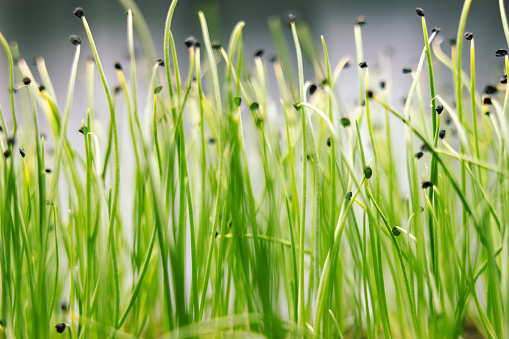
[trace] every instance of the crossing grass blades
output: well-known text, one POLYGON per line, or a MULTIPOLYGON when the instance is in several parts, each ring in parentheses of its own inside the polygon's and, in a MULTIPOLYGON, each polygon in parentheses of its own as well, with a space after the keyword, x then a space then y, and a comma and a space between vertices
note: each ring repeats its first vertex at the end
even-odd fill
MULTIPOLYGON (((356 56, 330 60, 326 46, 333 41, 332 37, 313 38, 304 22, 290 14, 291 35, 280 18, 268 20, 278 54, 274 58, 243 44, 244 21, 236 24, 226 45, 211 42, 205 15, 198 12, 202 35, 182 42, 173 39, 171 24, 177 1, 171 3, 165 26, 163 58, 157 59, 145 20, 132 0, 119 0, 127 11, 127 42, 130 64, 114 64, 116 79, 106 78, 103 64, 93 38, 93 21, 82 8, 76 8, 76 30, 85 30, 86 36, 71 36, 69 48, 74 48, 66 103, 58 103, 43 58, 33 68, 20 58, 16 44, 10 44, 0 35, 9 71, 10 102, 0 110, 0 233, 0 338, 102 338, 215 337, 464 338, 473 336, 500 338, 509 337, 509 126, 508 55, 503 42, 492 58, 502 57, 505 66, 495 84, 480 92, 476 83, 475 34, 464 31, 471 0, 464 3, 454 45, 442 44, 438 29, 427 29, 425 11, 418 7, 414 28, 423 33, 419 62, 403 69, 412 80, 403 106, 391 103, 391 78, 381 78, 375 57, 363 53, 362 31, 369 28, 368 20, 361 16, 354 24, 356 56), (358 97, 354 105, 343 102, 337 86, 346 71, 358 73, 358 97), (85 69, 86 106, 71 112, 78 69, 85 69), (102 87, 108 106, 95 107, 94 91, 102 87), (435 80, 434 73, 452 74, 453 88, 435 80), (81 44, 90 44, 94 58, 86 61, 81 57, 81 44), (176 50, 187 51, 187 69, 180 68, 176 50), (82 126, 70 125, 70 114, 83 116, 82 126), (275 75, 278 94, 268 87, 269 75, 275 75), (144 58, 134 54, 134 39, 139 40, 144 58), (46 138, 40 134, 42 119, 50 127, 46 138), (313 78, 304 79, 304 67, 311 67, 313 78), (401 145, 394 145, 395 135, 400 135, 401 145)), ((498 1, 505 35, 509 43, 509 32, 503 0, 498 1)))

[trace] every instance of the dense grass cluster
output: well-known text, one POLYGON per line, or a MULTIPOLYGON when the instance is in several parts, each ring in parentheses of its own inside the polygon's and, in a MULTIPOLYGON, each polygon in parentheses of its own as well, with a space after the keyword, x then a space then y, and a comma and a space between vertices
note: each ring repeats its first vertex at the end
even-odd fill
MULTIPOLYGON (((118 87, 111 87, 112 79, 107 79, 83 8, 74 12, 86 30, 87 38, 70 37, 77 49, 70 73, 67 103, 59 105, 43 59, 37 61, 37 76, 0 33, 0 38, 10 69, 11 118, 1 109, 0 204, 0 338, 45 338, 63 336, 72 338, 191 337, 205 336, 248 337, 453 338, 475 336, 502 338, 509 337, 509 156, 509 93, 506 86, 509 63, 505 49, 493 53, 505 59, 499 85, 486 87, 483 94, 476 89, 474 35, 464 31, 471 0, 465 0, 455 43, 449 51, 443 52, 437 29, 427 30, 424 10, 417 8, 416 29, 422 24, 423 48, 418 64, 402 71, 413 79, 403 106, 390 104, 391 80, 381 78, 363 54, 362 31, 366 19, 359 17, 355 24, 356 57, 329 62, 325 36, 317 43, 302 22, 290 15, 291 41, 287 37, 280 20, 269 21, 278 57, 267 58, 261 50, 247 56, 242 40, 243 21, 237 24, 226 47, 210 41, 205 16, 199 12, 202 34, 199 41, 191 37, 183 45, 172 38, 171 23, 177 0, 172 1, 165 27, 164 58, 156 61, 153 45, 143 17, 131 0, 120 0, 127 10, 127 40, 131 62, 128 68, 115 64, 118 87), (68 126, 78 67, 86 67, 87 107, 71 114, 86 114, 82 126, 68 126), (344 105, 336 88, 343 69, 350 66, 358 71, 358 100, 356 106, 344 105), (94 88, 103 87, 108 103, 109 116, 99 117, 94 106, 94 88), (134 28, 150 65, 135 61, 134 28), (177 48, 187 48, 189 70, 178 69, 177 48), (436 72, 452 74, 454 89, 433 81, 436 72), (50 126, 51 152, 38 130, 41 118, 50 126), (81 43, 89 42, 95 59, 80 63, 81 43), (315 79, 304 81, 303 51, 314 71, 315 79), (138 87, 137 68, 153 75, 138 87), (268 87, 269 73, 276 75, 278 94, 268 87), (402 155, 390 141, 393 134, 400 134, 402 155), (84 141, 84 150, 72 144, 78 134, 84 141), (147 107, 140 107, 139 97, 148 97, 147 107), (128 129, 119 128, 126 118, 128 129)), ((499 1, 505 35, 509 39, 504 3, 499 1)))

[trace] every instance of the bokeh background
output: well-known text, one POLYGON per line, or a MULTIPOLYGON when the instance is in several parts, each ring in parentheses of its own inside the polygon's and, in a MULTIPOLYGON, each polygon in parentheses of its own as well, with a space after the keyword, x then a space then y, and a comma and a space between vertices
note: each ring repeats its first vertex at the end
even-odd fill
MULTIPOLYGON (((444 38, 443 49, 449 54, 448 38, 455 36, 463 3, 461 0, 360 0, 353 1, 335 0, 248 0, 179 0, 175 13, 172 27, 183 67, 186 63, 186 48, 182 43, 187 36, 194 35, 201 40, 201 34, 197 12, 202 9, 207 17, 212 38, 225 44, 234 25, 242 19, 246 22, 243 36, 247 51, 263 48, 267 59, 275 52, 267 22, 270 16, 279 16, 285 21, 289 12, 295 13, 298 19, 307 22, 319 45, 320 34, 325 36, 333 66, 345 55, 355 56, 353 29, 355 17, 365 15, 368 23, 363 29, 365 58, 370 67, 379 63, 381 55, 389 56, 389 62, 382 76, 391 79, 391 100, 400 105, 410 85, 411 77, 400 72, 403 67, 415 67, 423 47, 423 40, 420 20, 415 13, 415 7, 425 8, 428 29, 439 27, 444 38)), ((29 64, 33 64, 36 57, 44 57, 60 104, 65 102, 68 77, 75 48, 69 42, 69 35, 77 34, 83 38, 83 47, 74 102, 71 114, 71 125, 79 126, 86 114, 84 81, 85 59, 92 54, 82 24, 72 13, 75 7, 80 6, 84 8, 111 85, 117 85, 113 64, 117 61, 127 64, 126 21, 125 10, 117 0, 62 0, 42 1, 30 0, 18 1, 0 0, 0 30, 9 41, 17 41, 21 55, 29 64)), ((473 0, 465 30, 474 32, 477 52, 478 88, 482 89, 488 83, 497 81, 502 72, 502 60, 495 58, 495 50, 506 47, 497 0, 473 0)), ((170 1, 152 0, 138 0, 137 4, 147 20, 154 40, 158 57, 162 57, 164 24, 170 1)), ((356 71, 352 69, 343 74, 337 87, 345 104, 354 103, 357 85, 356 71)), ((8 118, 8 69, 3 50, 0 54, 0 102, 8 118)), ((97 94, 96 111, 106 111, 105 96, 99 87, 97 94)), ((315 80, 310 66, 305 69, 307 80, 315 80)), ((288 42, 291 47, 292 41, 288 28, 288 42)), ((437 76, 450 79, 450 73, 437 76)), ((445 67, 438 67, 437 72, 445 71, 445 67)))

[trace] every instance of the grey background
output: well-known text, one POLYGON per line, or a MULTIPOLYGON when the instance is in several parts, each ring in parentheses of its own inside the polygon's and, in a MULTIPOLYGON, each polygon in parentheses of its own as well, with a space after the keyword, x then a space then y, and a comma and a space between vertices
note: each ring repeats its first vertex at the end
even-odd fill
MULTIPOLYGON (((234 25, 240 20, 246 21, 243 37, 248 51, 264 48, 269 56, 274 50, 267 23, 268 16, 277 15, 285 19, 288 12, 293 12, 309 24, 318 44, 320 35, 324 35, 328 44, 331 63, 335 65, 340 58, 347 54, 355 56, 353 22, 358 15, 365 15, 368 23, 363 29, 365 58, 369 65, 377 64, 381 53, 391 50, 390 71, 384 76, 392 79, 392 100, 399 105, 410 84, 411 77, 401 74, 401 67, 415 67, 423 46, 421 23, 414 10, 417 6, 424 8, 429 32, 434 27, 442 27, 441 33, 446 39, 455 35, 463 3, 459 0, 426 1, 382 0, 337 1, 331 0, 298 1, 282 0, 278 1, 262 0, 255 1, 227 0, 180 0, 177 6, 172 27, 183 67, 186 61, 186 50, 181 42, 189 35, 201 36, 197 13, 200 9, 205 11, 211 31, 211 38, 225 44, 234 25)), ((91 53, 82 24, 72 13, 76 6, 83 6, 112 87, 117 83, 112 65, 118 60, 127 63, 126 23, 125 11, 116 0, 72 0, 34 1, 0 0, 0 30, 9 41, 14 40, 18 42, 22 57, 30 64, 35 57, 44 57, 61 105, 65 103, 68 78, 74 50, 68 39, 71 34, 77 34, 83 38, 83 47, 74 102, 70 122, 79 125, 81 120, 85 118, 84 95, 84 80, 85 60, 91 53)), ((497 0, 482 1, 474 0, 472 4, 466 30, 474 32, 476 44, 478 89, 482 89, 487 83, 497 81, 502 71, 502 61, 494 57, 494 51, 499 48, 506 48, 497 0)), ((147 0, 136 2, 149 23, 158 55, 162 58, 164 24, 170 1, 147 0)), ((340 81, 338 90, 347 104, 355 101, 356 71, 350 69, 340 81)), ((0 100, 5 116, 9 116, 7 65, 3 51, 0 55, 0 100)), ((97 111, 106 110, 104 94, 98 89, 96 103, 97 111)), ((443 67, 437 67, 438 76, 450 80, 450 73, 443 67)), ((306 69, 307 80, 314 80, 309 65, 306 69)), ((442 44, 444 50, 450 51, 447 41, 442 44)), ((288 41, 291 47, 291 37, 288 30, 288 41)), ((464 48, 468 53, 468 43, 464 48)))

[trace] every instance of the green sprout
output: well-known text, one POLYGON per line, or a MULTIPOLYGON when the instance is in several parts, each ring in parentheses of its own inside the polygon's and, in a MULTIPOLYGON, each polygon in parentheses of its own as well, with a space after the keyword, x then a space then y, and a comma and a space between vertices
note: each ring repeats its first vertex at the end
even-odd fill
POLYGON ((59 103, 43 58, 38 58, 34 69, 19 57, 17 45, 0 36, 9 71, 10 118, 0 107, 0 285, 0 338, 196 338, 200 337, 335 338, 463 338, 470 337, 505 338, 509 336, 509 157, 509 90, 507 85, 509 29, 503 0, 498 1, 506 41, 491 56, 504 62, 492 84, 478 90, 474 32, 464 32, 472 0, 464 1, 454 45, 444 52, 437 27, 428 32, 424 8, 416 8, 415 28, 423 38, 418 63, 400 68, 410 81, 402 108, 392 103, 393 85, 372 55, 364 54, 362 32, 369 26, 364 15, 354 21, 355 56, 333 60, 327 46, 335 37, 315 38, 301 18, 289 13, 291 39, 287 40, 280 17, 268 20, 277 55, 268 55, 243 43, 243 30, 250 29, 243 20, 234 27, 227 44, 212 41, 204 12, 197 13, 202 35, 175 42, 172 27, 177 0, 171 2, 164 28, 163 56, 156 60, 154 44, 145 19, 133 0, 119 0, 127 12, 127 42, 129 63, 111 65, 117 79, 107 77, 83 7, 74 10, 85 30, 87 40, 71 34, 69 47, 73 50, 65 105, 59 103), (354 104, 342 102, 342 71, 357 63, 358 89, 354 104), (84 105, 73 112, 76 81, 85 82, 84 105), (96 75, 98 71, 108 107, 95 104, 96 75), (94 58, 80 63, 81 49, 88 42, 94 58), (437 75, 446 68, 452 71, 452 84, 437 75), (81 116, 81 126, 69 127, 71 114, 81 116), (180 48, 185 53, 187 70, 179 65, 180 48), (143 53, 135 53, 135 41, 139 41, 143 53), (47 125, 47 138, 40 132, 47 125), (278 90, 271 88, 273 76, 278 90), (106 117, 96 113, 108 109, 106 117))

